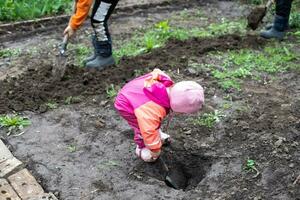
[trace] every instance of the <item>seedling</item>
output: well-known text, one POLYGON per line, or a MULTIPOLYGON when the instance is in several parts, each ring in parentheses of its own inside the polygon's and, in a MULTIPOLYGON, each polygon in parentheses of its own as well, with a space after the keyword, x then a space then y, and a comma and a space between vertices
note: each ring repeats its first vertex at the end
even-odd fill
POLYGON ((29 119, 25 117, 21 117, 16 115, 12 115, 12 116, 7 115, 5 116, 1 116, 0 119, 0 127, 3 127, 8 129, 8 131, 7 135, 9 135, 13 132, 11 131, 21 130, 25 127, 30 125, 31 123, 29 119))
POLYGON ((9 49, 4 49, 0 50, 0 58, 14 57, 19 55, 21 52, 21 50, 19 49, 13 49, 7 48, 9 49))
POLYGON ((255 176, 252 177, 255 178, 261 173, 257 170, 256 166, 256 162, 254 160, 250 159, 248 159, 246 163, 246 167, 245 165, 244 170, 246 170, 247 174, 249 172, 256 172, 255 176))
POLYGON ((77 149, 75 145, 73 144, 71 144, 67 146, 67 150, 71 153, 74 153, 77 149))
POLYGON ((73 103, 78 103, 82 101, 82 97, 80 96, 70 96, 66 98, 64 102, 66 105, 69 105, 73 103))
POLYGON ((113 98, 117 96, 117 90, 115 88, 114 84, 110 84, 110 85, 111 86, 107 87, 106 92, 108 98, 113 98))
POLYGON ((47 104, 46 102, 46 106, 50 109, 55 109, 59 106, 58 105, 57 103, 48 102, 47 104))
POLYGON ((117 161, 109 160, 110 161, 106 161, 101 163, 96 167, 99 169, 104 169, 109 168, 116 167, 120 165, 117 161))
POLYGON ((217 123, 220 121, 221 117, 224 117, 224 115, 223 115, 217 110, 216 109, 214 113, 205 113, 201 116, 197 118, 194 120, 193 121, 194 125, 198 125, 203 126, 210 128, 211 128, 217 123))

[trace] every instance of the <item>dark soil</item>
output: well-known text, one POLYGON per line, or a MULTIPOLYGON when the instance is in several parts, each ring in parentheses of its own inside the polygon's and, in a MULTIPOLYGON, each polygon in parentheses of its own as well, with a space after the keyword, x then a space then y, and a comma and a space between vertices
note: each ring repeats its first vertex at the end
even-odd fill
MULTIPOLYGON (((254 36, 227 35, 222 37, 206 39, 193 39, 185 41, 171 40, 164 48, 156 49, 150 53, 133 58, 125 58, 116 66, 100 71, 88 71, 69 64, 64 78, 58 82, 51 73, 53 63, 51 56, 45 53, 33 58, 27 58, 19 61, 29 69, 17 77, 0 82, 0 114, 23 111, 30 119, 32 123, 19 137, 9 136, 6 141, 15 156, 22 161, 38 180, 47 192, 52 192, 62 200, 96 200, 100 199, 115 200, 165 199, 184 200, 196 199, 207 200, 300 200, 299 183, 294 183, 300 172, 300 76, 299 72, 287 72, 276 75, 274 79, 267 79, 262 82, 255 80, 244 80, 241 91, 224 91, 220 89, 216 80, 212 78, 210 73, 204 69, 194 72, 188 69, 189 61, 194 60, 199 64, 213 62, 206 55, 211 52, 232 49, 250 48, 259 49, 265 45, 266 41, 254 36), (224 112, 224 117, 212 128, 193 124, 194 116, 175 116, 166 132, 170 134, 172 139, 171 145, 163 148, 162 157, 170 170, 175 173, 174 178, 183 181, 179 191, 165 185, 166 171, 159 161, 151 164, 146 163, 135 157, 132 131, 125 122, 114 110, 111 100, 106 97, 106 86, 112 84, 120 86, 137 75, 136 70, 147 72, 156 67, 163 69, 176 81, 184 79, 195 80, 205 88, 206 108, 203 112, 221 109, 225 102, 233 106, 224 112), (245 165, 247 159, 255 160, 259 175, 252 171, 246 172, 245 165), (49 102, 56 102, 60 104, 57 109, 49 110, 45 104, 49 102), (68 97, 73 97, 69 105, 63 105, 68 97)), ((1 136, 6 137, 4 129, 0 129, 1 136)), ((300 48, 295 43, 294 48, 300 48)), ((151 11, 159 8, 154 7, 151 11)))
POLYGON ((259 24, 262 20, 264 17, 266 13, 266 9, 265 6, 261 6, 254 8, 248 16, 247 18, 248 22, 248 28, 249 26, 252 30, 256 30, 258 28, 259 24))
POLYGON ((0 113, 5 113, 15 111, 21 111, 28 110, 38 112, 44 112, 47 108, 44 103, 52 102, 63 103, 69 97, 75 97, 105 93, 106 87, 111 83, 118 85, 127 81, 134 77, 134 70, 139 69, 152 69, 156 67, 161 68, 165 70, 170 69, 185 69, 187 65, 188 56, 200 56, 208 52, 215 51, 219 51, 231 49, 250 48, 258 48, 264 44, 264 41, 254 36, 241 37, 236 35, 231 35, 222 37, 209 39, 194 39, 183 42, 172 40, 162 49, 157 50, 151 53, 134 58, 124 58, 118 66, 114 66, 103 71, 90 71, 72 66, 68 66, 65 75, 61 81, 57 81, 56 77, 53 77, 51 71, 54 64, 48 61, 47 55, 42 55, 39 59, 43 61, 38 65, 33 65, 29 67, 28 71, 20 76, 22 77, 7 79, 0 84, 0 113), (177 55, 181 55, 179 58, 177 55))

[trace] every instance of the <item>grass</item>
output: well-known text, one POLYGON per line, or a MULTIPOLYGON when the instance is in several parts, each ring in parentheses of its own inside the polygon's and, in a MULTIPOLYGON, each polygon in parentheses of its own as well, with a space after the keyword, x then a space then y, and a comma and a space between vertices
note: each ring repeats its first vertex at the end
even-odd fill
POLYGON ((241 89, 241 84, 243 79, 248 78, 252 78, 260 81, 265 74, 273 75, 277 73, 284 72, 290 69, 296 69, 297 65, 294 61, 299 59, 296 54, 296 53, 292 51, 292 45, 288 44, 280 43, 276 43, 266 47, 259 51, 249 49, 235 50, 231 50, 226 53, 216 53, 214 58, 223 60, 220 67, 210 66, 211 73, 213 77, 217 79, 220 87, 226 90, 234 89, 239 90, 241 89))
POLYGON ((18 49, 12 49, 8 48, 6 49, 1 49, 0 52, 0 58, 14 57, 20 55, 21 51, 21 50, 17 48, 18 49))
POLYGON ((291 12, 289 23, 290 27, 293 28, 300 30, 300 12, 298 11, 295 11, 291 12))
POLYGON ((113 52, 115 58, 117 62, 123 57, 134 56, 151 51, 153 49, 164 46, 168 40, 173 39, 182 40, 186 40, 190 38, 194 38, 213 37, 232 33, 237 32, 241 33, 245 33, 246 21, 235 21, 235 22, 223 20, 223 23, 213 23, 206 27, 202 28, 194 28, 188 29, 180 27, 171 27, 168 20, 162 21, 147 29, 139 32, 132 36, 132 39, 128 42, 124 44, 117 50, 113 52))
POLYGON ((57 0, 55 1, 49 0, 2 0, 0 2, 0 21, 12 21, 19 20, 32 19, 40 17, 47 15, 59 14, 61 13, 70 12, 72 5, 73 0, 57 0))
POLYGON ((75 63, 74 63, 75 65, 80 67, 84 67, 84 65, 83 61, 86 57, 90 55, 92 51, 92 49, 88 47, 83 44, 69 44, 69 50, 67 51, 74 51, 75 53, 74 52, 75 58, 74 56, 75 63))
POLYGON ((215 112, 209 113, 205 113, 202 115, 193 120, 193 124, 197 126, 204 126, 208 128, 212 128, 216 123, 220 121, 220 120, 223 116, 220 112, 216 110, 215 112))
POLYGON ((109 99, 116 97, 118 93, 118 92, 115 87, 114 84, 110 84, 106 89, 106 93, 108 98, 111 98, 109 99))
POLYGON ((12 131, 16 131, 21 130, 25 127, 30 125, 31 123, 29 119, 28 118, 15 115, 7 115, 3 116, 0 116, 0 127, 3 127, 8 129, 8 135, 10 135, 12 131))
POLYGON ((57 103, 49 102, 45 104, 47 105, 46 106, 50 109, 55 109, 59 106, 58 105, 57 103))

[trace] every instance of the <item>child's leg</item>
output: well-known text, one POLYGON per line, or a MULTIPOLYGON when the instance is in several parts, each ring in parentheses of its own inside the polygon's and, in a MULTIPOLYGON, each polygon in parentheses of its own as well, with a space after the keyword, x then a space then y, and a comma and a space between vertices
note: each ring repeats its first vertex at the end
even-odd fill
POLYGON ((108 29, 107 22, 109 18, 116 6, 118 2, 118 0, 95 0, 94 3, 91 18, 91 24, 95 33, 95 34, 97 37, 98 41, 109 41, 111 40, 110 35, 108 29))
POLYGON ((114 60, 112 56, 112 44, 111 39, 108 28, 107 22, 109 18, 116 6, 119 0, 95 0, 92 11, 91 20, 91 24, 94 30, 94 34, 92 38, 92 42, 94 47, 94 55, 85 60, 86 66, 88 68, 97 68, 101 69, 107 66, 114 64, 114 60))
POLYGON ((120 115, 127 121, 130 126, 134 131, 134 140, 136 144, 137 144, 140 149, 144 148, 145 146, 144 142, 139 129, 137 120, 135 116, 136 115, 134 115, 130 113, 128 113, 124 111, 119 111, 120 115))

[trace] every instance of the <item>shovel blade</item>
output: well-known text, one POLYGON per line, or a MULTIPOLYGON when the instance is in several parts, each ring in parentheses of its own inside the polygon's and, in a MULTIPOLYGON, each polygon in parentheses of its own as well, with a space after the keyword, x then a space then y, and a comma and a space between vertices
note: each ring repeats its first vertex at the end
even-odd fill
POLYGON ((66 69, 67 61, 67 57, 63 55, 58 55, 57 59, 56 57, 56 62, 54 66, 53 65, 52 73, 53 77, 55 77, 59 79, 62 79, 63 75, 64 76, 66 69))
POLYGON ((165 182, 168 186, 173 188, 176 189, 185 189, 187 186, 187 182, 188 180, 186 176, 183 171, 183 168, 179 166, 177 167, 173 167, 175 168, 170 169, 165 178, 165 182))

